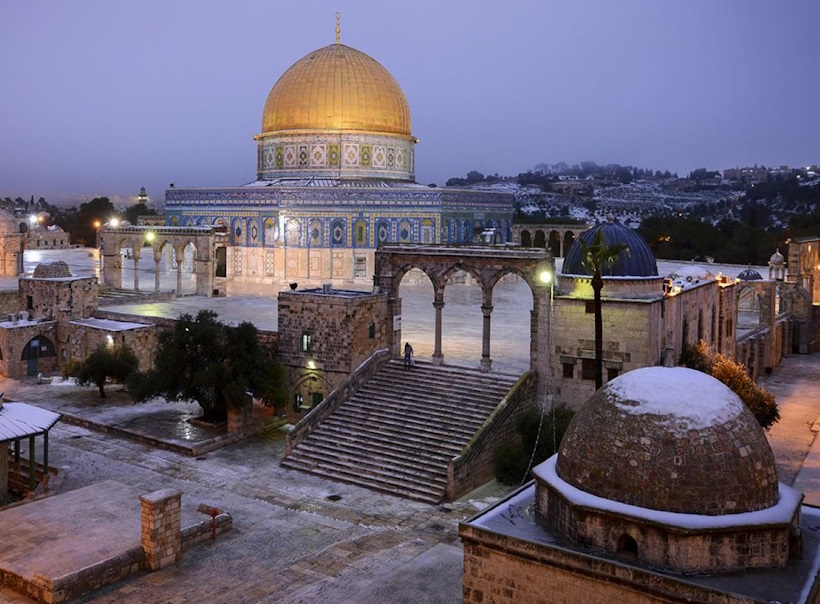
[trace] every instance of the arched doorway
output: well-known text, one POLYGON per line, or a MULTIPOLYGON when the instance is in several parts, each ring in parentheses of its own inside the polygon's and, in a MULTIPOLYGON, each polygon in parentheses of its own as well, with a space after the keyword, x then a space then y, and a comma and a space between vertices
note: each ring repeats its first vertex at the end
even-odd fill
POLYGON ((41 370, 41 363, 45 358, 50 360, 47 369, 51 370, 54 364, 53 359, 56 358, 56 349, 53 343, 45 336, 39 335, 31 339, 24 348, 20 359, 26 363, 26 374, 31 376, 37 375, 41 370))

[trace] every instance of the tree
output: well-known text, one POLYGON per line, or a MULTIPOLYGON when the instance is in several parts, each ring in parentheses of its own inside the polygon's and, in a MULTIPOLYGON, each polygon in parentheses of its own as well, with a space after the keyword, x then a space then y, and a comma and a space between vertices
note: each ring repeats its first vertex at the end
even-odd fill
POLYGON ((102 398, 106 397, 104 389, 105 383, 109 379, 117 383, 125 383, 128 379, 138 368, 138 359, 131 349, 125 345, 107 345, 101 344, 84 360, 70 365, 67 369, 66 374, 76 377, 76 383, 81 386, 96 385, 102 398))
POLYGON ((145 203, 140 203, 129 206, 123 213, 123 219, 128 221, 135 226, 138 222, 139 216, 153 216, 158 215, 156 211, 150 208, 149 209, 145 203))
POLYGON ((248 404, 251 395, 269 405, 284 404, 286 395, 284 389, 284 372, 281 366, 260 343, 256 326, 246 321, 235 327, 217 321, 217 314, 210 310, 200 310, 194 319, 190 314, 181 314, 172 330, 161 333, 153 368, 146 372, 135 374, 129 382, 129 390, 134 398, 140 402, 156 397, 162 397, 169 401, 183 401, 194 400, 203 408, 203 419, 212 422, 225 420, 229 406, 236 408, 248 404))
POLYGON ((719 380, 736 393, 753 414, 762 428, 767 429, 780 420, 779 412, 774 396, 752 380, 745 367, 726 356, 722 354, 713 352, 704 341, 699 341, 696 347, 684 345, 679 364, 706 373, 719 380))
POLYGON ((603 386, 603 330, 601 293, 604 284, 601 270, 612 265, 623 251, 629 253, 628 245, 621 243, 616 243, 609 245, 604 241, 602 229, 600 229, 594 233, 592 244, 587 244, 583 238, 579 238, 582 251, 582 265, 592 276, 591 284, 594 296, 595 350, 595 380, 596 390, 603 386))

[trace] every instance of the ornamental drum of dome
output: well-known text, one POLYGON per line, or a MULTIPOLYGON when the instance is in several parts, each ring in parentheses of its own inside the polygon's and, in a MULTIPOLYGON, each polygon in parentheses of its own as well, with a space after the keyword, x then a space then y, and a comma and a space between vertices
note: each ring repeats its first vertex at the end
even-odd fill
POLYGON ((338 43, 311 52, 291 66, 279 79, 270 91, 263 111, 262 132, 257 138, 259 147, 258 180, 298 176, 327 177, 371 177, 414 180, 414 146, 416 139, 412 136, 409 105, 398 83, 382 65, 361 51, 338 43))

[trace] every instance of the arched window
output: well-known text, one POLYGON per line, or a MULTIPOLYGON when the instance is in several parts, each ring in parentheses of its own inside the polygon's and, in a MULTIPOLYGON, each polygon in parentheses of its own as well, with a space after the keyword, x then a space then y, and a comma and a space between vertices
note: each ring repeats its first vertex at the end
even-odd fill
POLYGON ((346 243, 346 230, 344 221, 340 220, 336 220, 331 225, 331 242, 333 246, 344 246, 346 243))
POLYGON ((353 227, 354 241, 354 245, 358 247, 363 247, 367 245, 368 239, 368 228, 367 221, 360 219, 355 222, 353 227))
POLYGON ((625 533, 619 537, 616 550, 619 554, 637 558, 638 548, 635 539, 625 533))
POLYGON ((377 244, 380 245, 386 243, 390 241, 390 223, 384 220, 377 221, 376 234, 377 244))
POLYGON ((320 247, 323 241, 322 232, 322 227, 321 222, 317 219, 315 219, 310 222, 309 231, 309 241, 311 247, 320 247))
POLYGON ((400 242, 407 242, 411 241, 412 233, 411 225, 408 221, 404 220, 399 225, 398 235, 400 242))
POLYGON ((423 219, 421 223, 421 243, 428 244, 434 243, 434 225, 432 220, 428 219, 423 219))
POLYGON ((535 233, 533 247, 540 248, 546 248, 546 237, 544 231, 538 229, 535 233))
POLYGON ((264 227, 263 234, 264 232, 264 245, 269 246, 273 246, 277 237, 277 224, 274 218, 270 217, 265 218, 263 223, 264 227))
POLYGON ((523 247, 532 247, 532 238, 528 230, 522 230, 520 238, 520 245, 523 247))
POLYGON ((295 247, 300 245, 301 241, 301 226, 299 221, 295 219, 289 219, 285 226, 285 245, 295 247))

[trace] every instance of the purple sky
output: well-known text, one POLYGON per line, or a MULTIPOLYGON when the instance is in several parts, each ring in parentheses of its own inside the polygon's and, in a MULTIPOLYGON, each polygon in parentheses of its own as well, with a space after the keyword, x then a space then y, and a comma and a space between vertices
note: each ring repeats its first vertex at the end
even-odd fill
POLYGON ((703 166, 715 169, 758 163, 767 165, 820 163, 820 75, 820 3, 816 0, 684 0, 460 1, 338 1, 83 0, 67 2, 26 0, 0 2, 0 86, 0 196, 44 196, 50 201, 82 202, 94 195, 133 196, 142 185, 154 199, 161 199, 169 182, 181 186, 235 186, 255 179, 256 146, 251 137, 260 131, 262 109, 269 90, 286 68, 310 51, 334 42, 334 11, 342 11, 342 42, 370 54, 396 76, 410 103, 417 145, 417 181, 438 183, 471 170, 513 175, 544 162, 593 160, 684 172, 703 166))

